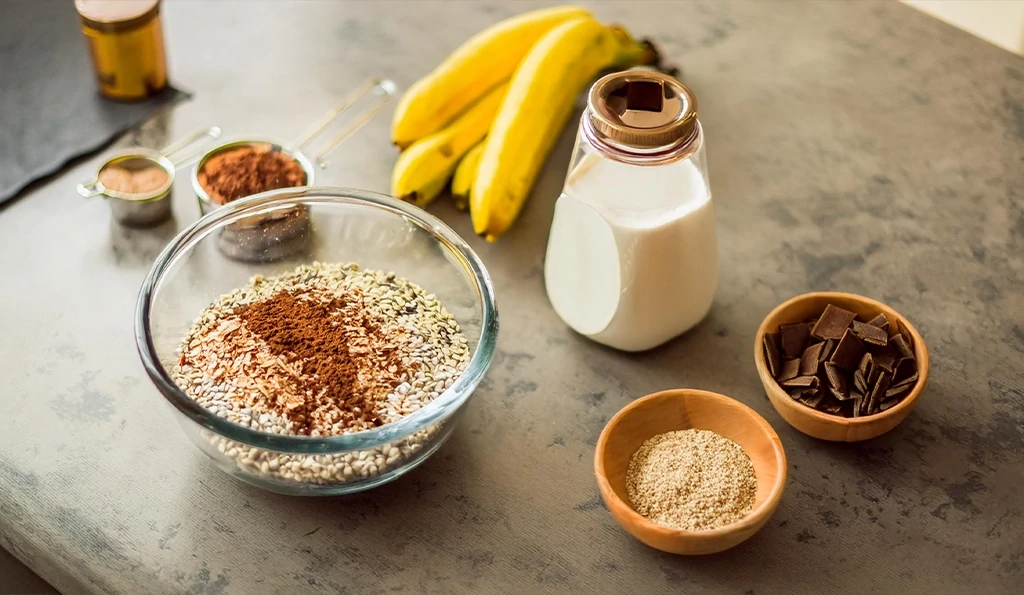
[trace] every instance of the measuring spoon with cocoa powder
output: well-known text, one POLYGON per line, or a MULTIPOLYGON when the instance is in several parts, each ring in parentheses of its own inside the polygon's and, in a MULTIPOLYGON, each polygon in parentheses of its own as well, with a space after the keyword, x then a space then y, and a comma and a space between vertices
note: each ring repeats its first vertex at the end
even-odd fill
MULTIPOLYGON (((351 92, 337 105, 326 113, 293 143, 266 138, 250 137, 225 142, 207 152, 199 161, 193 171, 192 184, 198 199, 201 212, 205 215, 234 201, 271 190, 313 186, 315 175, 314 162, 320 170, 328 167, 327 155, 371 119, 387 103, 397 90, 397 85, 389 79, 369 79, 351 92), (331 124, 364 98, 369 103, 342 125, 340 130, 317 151, 311 146, 331 124)), ((305 207, 293 207, 243 218, 226 226, 221 230, 217 245, 222 253, 232 259, 247 262, 264 262, 286 257, 304 248, 311 238, 308 214, 305 207)))
POLYGON ((87 198, 102 196, 108 199, 114 219, 120 224, 131 227, 145 227, 157 224, 167 219, 171 213, 170 193, 177 169, 185 167, 199 157, 206 141, 218 138, 222 130, 215 126, 197 131, 159 150, 136 147, 122 151, 111 156, 100 166, 92 179, 78 184, 77 190, 80 195, 87 198))
POLYGON ((192 184, 204 215, 230 202, 269 190, 313 185, 315 177, 314 162, 320 170, 329 167, 326 156, 370 120, 387 103, 397 90, 397 85, 389 79, 369 79, 351 92, 337 105, 326 113, 295 141, 289 142, 262 137, 246 137, 225 142, 206 152, 193 170, 192 184), (317 152, 311 146, 330 124, 345 114, 358 102, 366 97, 368 105, 355 115, 317 152), (307 154, 314 154, 311 160, 307 154))

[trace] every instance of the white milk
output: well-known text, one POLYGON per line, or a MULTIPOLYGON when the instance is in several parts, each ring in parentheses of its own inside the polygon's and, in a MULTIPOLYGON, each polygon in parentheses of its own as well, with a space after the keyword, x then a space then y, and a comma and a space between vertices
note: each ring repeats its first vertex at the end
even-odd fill
POLYGON ((655 347, 695 326, 709 311, 717 284, 718 250, 710 191, 703 172, 703 146, 694 159, 685 159, 662 165, 633 165, 611 159, 591 150, 578 154, 569 172, 563 194, 556 203, 545 263, 545 279, 548 296, 555 311, 574 330, 596 341, 621 350, 638 351, 655 347))

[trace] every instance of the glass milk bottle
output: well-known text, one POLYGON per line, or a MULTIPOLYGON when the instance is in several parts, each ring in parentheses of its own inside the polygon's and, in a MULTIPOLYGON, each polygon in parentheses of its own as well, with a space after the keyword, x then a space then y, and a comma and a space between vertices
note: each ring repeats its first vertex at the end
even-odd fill
POLYGON ((701 126, 697 119, 697 102, 691 90, 670 76, 650 71, 625 71, 604 76, 591 88, 562 194, 556 204, 545 260, 545 287, 554 310, 571 328, 595 341, 625 351, 640 351, 655 347, 694 327, 710 310, 718 278, 718 249, 701 126))

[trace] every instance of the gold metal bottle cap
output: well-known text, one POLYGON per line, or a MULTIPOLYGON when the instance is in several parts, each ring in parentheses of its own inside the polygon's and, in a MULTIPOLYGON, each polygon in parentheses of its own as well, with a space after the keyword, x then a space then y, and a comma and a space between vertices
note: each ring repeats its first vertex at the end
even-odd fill
POLYGON ((691 138, 697 129, 697 101, 691 90, 673 77, 659 72, 638 70, 613 73, 600 78, 589 92, 587 116, 593 130, 603 142, 621 149, 646 151, 670 148, 691 138))
POLYGON ((76 8, 84 24, 94 29, 104 32, 120 32, 133 29, 151 20, 159 11, 159 0, 75 0, 76 8))

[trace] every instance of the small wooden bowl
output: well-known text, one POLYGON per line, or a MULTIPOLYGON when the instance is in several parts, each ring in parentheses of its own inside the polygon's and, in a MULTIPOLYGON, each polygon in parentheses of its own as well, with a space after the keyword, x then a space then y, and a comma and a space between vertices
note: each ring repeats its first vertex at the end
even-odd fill
POLYGON ((926 386, 929 374, 929 358, 926 346, 918 331, 907 319, 891 308, 875 300, 854 294, 838 292, 812 292, 794 297, 775 308, 762 322, 755 336, 754 358, 759 375, 768 397, 776 410, 790 425, 807 435, 824 440, 852 442, 870 439, 888 432, 902 421, 914 406, 926 386), (883 312, 890 321, 890 337, 899 332, 898 320, 907 329, 912 339, 919 377, 917 382, 906 397, 899 403, 886 411, 863 417, 846 418, 817 411, 794 400, 781 388, 770 374, 764 357, 763 338, 766 333, 776 332, 781 324, 806 321, 820 314, 829 303, 856 313, 862 320, 867 320, 883 312))
POLYGON ((620 410, 606 425, 597 444, 595 456, 595 473, 602 498, 614 517, 630 535, 649 546, 669 553, 693 555, 717 553, 736 546, 757 532, 773 514, 781 498, 787 474, 786 457, 780 440, 769 424, 755 411, 738 401, 717 393, 691 389, 677 389, 664 391, 640 398, 620 410), (639 514, 630 506, 626 489, 626 473, 631 457, 647 439, 666 432, 691 428, 711 430, 739 444, 750 458, 754 466, 758 487, 753 508, 746 518, 720 529, 699 532, 674 529, 651 521, 639 514))

